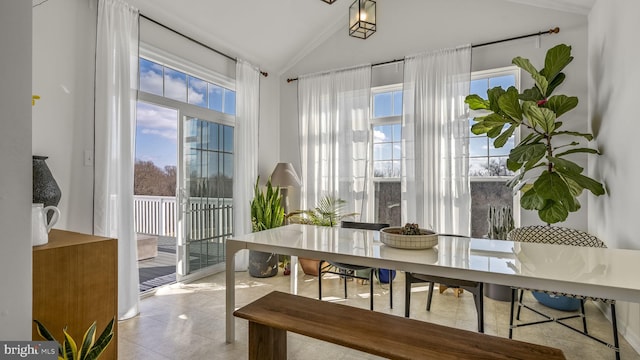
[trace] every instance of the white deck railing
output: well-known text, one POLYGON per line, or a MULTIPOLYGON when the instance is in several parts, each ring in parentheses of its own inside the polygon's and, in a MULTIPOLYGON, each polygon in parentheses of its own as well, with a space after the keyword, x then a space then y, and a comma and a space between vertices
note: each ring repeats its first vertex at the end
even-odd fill
MULTIPOLYGON (((201 240, 221 236, 230 235, 232 231, 233 217, 232 199, 219 199, 214 202, 204 201, 208 199, 192 197, 189 201, 188 211, 186 215, 190 240, 201 240)), ((177 209, 175 197, 151 196, 135 195, 134 200, 134 207, 135 229, 136 233, 140 233, 176 237, 176 223, 177 209)))

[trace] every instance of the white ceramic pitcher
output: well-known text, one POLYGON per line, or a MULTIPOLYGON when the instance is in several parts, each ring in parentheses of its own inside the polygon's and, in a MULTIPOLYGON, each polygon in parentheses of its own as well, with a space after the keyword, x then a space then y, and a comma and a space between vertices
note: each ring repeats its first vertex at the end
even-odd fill
POLYGON ((43 245, 48 243, 48 233, 58 220, 60 213, 58 208, 54 206, 50 206, 44 207, 42 203, 32 203, 32 246, 43 245), (54 211, 50 221, 47 224, 47 215, 49 211, 54 211))

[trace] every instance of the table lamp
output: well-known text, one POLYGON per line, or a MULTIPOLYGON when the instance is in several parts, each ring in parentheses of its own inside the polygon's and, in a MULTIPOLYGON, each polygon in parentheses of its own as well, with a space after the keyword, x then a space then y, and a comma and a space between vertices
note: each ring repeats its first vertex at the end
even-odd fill
POLYGON ((281 163, 283 162, 277 164, 274 170, 271 175, 271 181, 272 185, 279 187, 282 195, 282 205, 284 209, 285 214, 289 214, 288 197, 288 187, 293 186, 300 186, 301 184, 300 180, 292 164, 290 163, 281 163))

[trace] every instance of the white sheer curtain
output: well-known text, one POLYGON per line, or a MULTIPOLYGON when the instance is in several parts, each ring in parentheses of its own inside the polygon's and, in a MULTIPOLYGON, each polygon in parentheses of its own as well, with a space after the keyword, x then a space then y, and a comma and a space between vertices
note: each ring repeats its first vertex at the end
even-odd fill
POLYGON ((406 58, 404 68, 403 116, 402 133, 403 140, 402 183, 402 223, 410 222, 419 224, 424 227, 432 227, 436 232, 470 235, 470 206, 471 202, 468 173, 468 127, 467 112, 464 100, 469 91, 471 54, 471 46, 464 46, 425 53, 406 58))
POLYGON ((136 240, 134 226, 133 200, 135 115, 135 90, 137 86, 138 48, 138 10, 119 0, 99 0, 98 11, 96 54, 95 150, 94 234, 118 238, 118 315, 120 319, 133 318, 139 311, 139 293, 136 240))
MULTIPOLYGON (((260 72, 256 67, 238 58, 236 69, 236 124, 234 130, 235 151, 233 196, 234 216, 233 230, 236 236, 252 232, 251 222, 250 203, 253 197, 253 190, 258 172, 258 143, 260 84, 260 72)), ((248 267, 248 250, 242 250, 236 254, 236 262, 235 267, 236 271, 245 271, 248 267)))
POLYGON ((302 176, 301 201, 303 209, 314 208, 321 198, 328 195, 346 200, 345 212, 358 212, 362 221, 373 221, 369 216, 367 197, 367 180, 369 125, 371 81, 371 65, 364 65, 355 68, 330 72, 325 74, 301 76, 298 83, 299 125, 301 144, 301 162, 302 176))

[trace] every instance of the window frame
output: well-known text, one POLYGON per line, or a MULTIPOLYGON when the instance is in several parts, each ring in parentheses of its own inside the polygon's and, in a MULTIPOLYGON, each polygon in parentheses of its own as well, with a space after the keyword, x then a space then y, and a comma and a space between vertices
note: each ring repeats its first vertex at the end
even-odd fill
MULTIPOLYGON (((402 124, 402 110, 400 115, 395 115, 380 117, 374 117, 374 113, 375 103, 374 104, 375 95, 397 91, 403 92, 403 83, 389 85, 379 86, 371 88, 371 106, 369 123, 370 129, 370 153, 371 165, 369 175, 373 182, 397 182, 401 181, 401 177, 375 177, 374 174, 374 141, 373 137, 374 135, 373 128, 377 126, 402 124)), ((400 173, 402 173, 402 165, 401 163, 400 173)), ((399 142, 402 143, 402 138, 399 142)), ((393 105, 393 98, 392 103, 393 105)))
MULTIPOLYGON (((220 87, 226 89, 236 92, 235 79, 229 78, 193 63, 148 44, 141 42, 139 52, 139 57, 158 64, 176 71, 182 72, 189 76, 195 77, 220 87)), ((207 118, 225 125, 235 126, 235 122, 236 116, 208 108, 193 104, 188 102, 188 80, 187 82, 187 101, 181 101, 147 92, 140 90, 138 83, 137 95, 139 100, 177 109, 181 109, 197 117, 207 118)), ((221 108, 224 109, 224 100, 221 108)), ((165 76, 163 70, 163 81, 165 76)), ((138 82, 140 77, 138 73, 138 82)))
MULTIPOLYGON (((520 92, 521 82, 521 69, 514 65, 510 66, 476 71, 471 72, 471 81, 482 79, 488 79, 494 77, 509 75, 514 75, 515 79, 515 86, 520 92)), ((486 182, 490 181, 503 182, 512 178, 512 175, 484 176, 475 176, 469 175, 470 181, 486 182)), ((520 128, 517 128, 514 132, 514 147, 520 142, 520 128)), ((475 115, 475 111, 470 110, 469 119, 472 119, 475 115)), ((490 158, 488 151, 484 158, 490 158)), ((472 137, 468 135, 467 139, 471 139, 472 137)), ((469 161, 472 156, 468 156, 469 161)))

